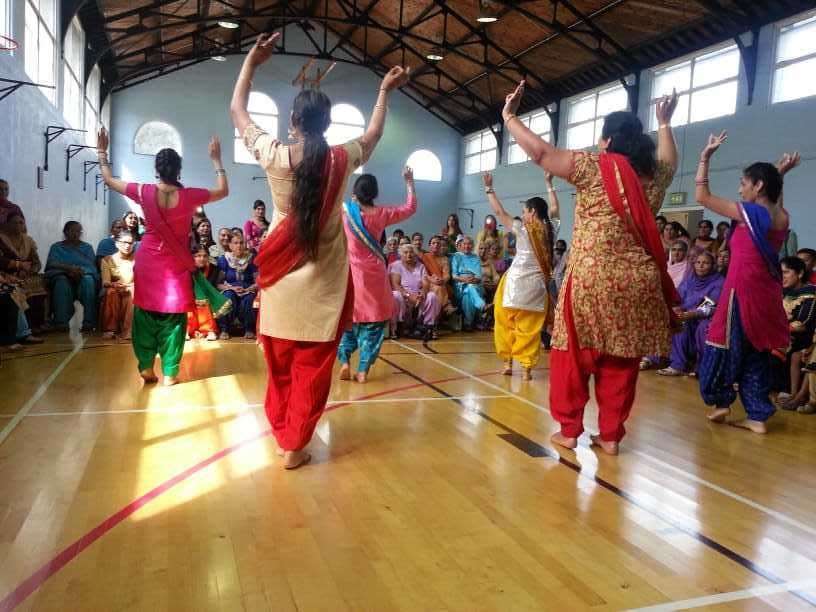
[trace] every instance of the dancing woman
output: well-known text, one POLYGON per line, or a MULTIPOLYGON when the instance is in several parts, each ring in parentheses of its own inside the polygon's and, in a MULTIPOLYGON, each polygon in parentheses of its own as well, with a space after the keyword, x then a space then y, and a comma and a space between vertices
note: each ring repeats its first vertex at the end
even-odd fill
POLYGON ((634 398, 641 356, 669 353, 672 307, 680 300, 666 270, 666 260, 654 218, 677 166, 677 152, 669 123, 677 102, 676 94, 659 100, 655 108, 659 124, 657 154, 652 140, 644 134, 640 120, 630 112, 614 112, 606 116, 599 144, 600 154, 559 149, 537 136, 515 115, 524 91, 524 81, 507 98, 502 117, 513 138, 537 165, 575 185, 577 191, 574 236, 564 287, 559 296, 552 339, 550 390, 551 413, 562 429, 551 437, 555 444, 574 449, 583 429, 583 412, 589 397, 589 377, 595 375, 595 391, 599 409, 600 435, 591 438, 605 453, 616 454, 634 398), (616 262, 614 267, 596 265, 600 261, 616 262))
POLYGON ((334 358, 345 326, 351 323, 354 303, 347 247, 340 203, 349 175, 370 157, 383 132, 389 93, 407 82, 408 71, 396 66, 383 78, 369 124, 362 136, 343 145, 330 147, 323 136, 330 124, 331 100, 318 90, 302 90, 294 100, 290 130, 297 142, 285 146, 253 123, 246 109, 252 80, 257 68, 271 57, 279 33, 261 35, 245 59, 234 90, 230 109, 234 124, 248 149, 268 175, 274 209, 267 238, 262 242, 256 262, 259 269, 260 304, 259 331, 269 375, 265 409, 288 470, 296 468, 311 460, 304 447, 308 444, 327 401, 334 358))
MULTIPOLYGON (((483 179, 488 200, 492 210, 505 227, 511 227, 516 237, 516 254, 509 268, 499 282, 494 301, 494 339, 496 351, 504 362, 504 375, 512 375, 512 363, 514 358, 523 366, 523 380, 532 380, 531 370, 538 363, 541 345, 541 332, 548 320, 552 321, 554 308, 548 288, 553 269, 553 243, 561 221, 549 219, 547 202, 538 196, 525 201, 522 208, 522 221, 515 220, 506 210, 497 196, 493 187, 493 176, 485 172, 483 179)), ((553 190, 550 197, 557 198, 553 190)))
POLYGON ((370 174, 363 174, 354 183, 351 201, 343 203, 343 216, 344 228, 348 242, 348 252, 354 288, 353 328, 345 331, 340 342, 337 355, 341 365, 340 380, 350 380, 350 357, 359 347, 360 358, 355 379, 361 383, 366 382, 369 369, 375 362, 382 346, 387 328, 393 313, 393 298, 386 263, 386 257, 376 237, 382 235, 386 226, 399 223, 416 213, 417 205, 412 168, 406 167, 403 173, 407 192, 406 203, 400 206, 375 206, 374 201, 378 195, 377 178, 370 174))
POLYGON ((132 338, 133 347, 141 376, 146 383, 157 383, 154 365, 156 355, 160 356, 165 385, 176 384, 186 336, 187 313, 195 309, 193 282, 196 268, 189 247, 189 233, 192 218, 199 206, 223 199, 229 193, 226 175, 221 159, 220 144, 216 136, 211 139, 208 149, 216 174, 215 189, 187 188, 180 183, 181 158, 175 150, 168 148, 160 150, 155 157, 155 168, 159 181, 155 184, 128 183, 113 177, 107 153, 109 138, 104 127, 98 134, 98 158, 102 176, 108 187, 141 205, 144 214, 146 229, 135 257, 132 338))
POLYGON ((748 417, 733 424, 761 434, 767 433, 766 421, 776 412, 770 399, 770 366, 771 350, 785 352, 790 341, 789 324, 781 301, 782 285, 778 253, 786 238, 789 226, 789 216, 782 203, 783 175, 800 163, 798 154, 787 154, 775 165, 758 161, 745 169, 739 185, 740 203, 711 194, 708 185, 710 159, 728 137, 725 131, 718 135, 711 135, 701 154, 696 180, 696 199, 701 205, 722 216, 732 219, 732 229, 727 236, 731 259, 722 292, 722 298, 710 325, 700 368, 700 388, 704 403, 715 408, 707 415, 710 421, 723 424, 730 413, 730 407, 736 399, 735 383, 748 417))

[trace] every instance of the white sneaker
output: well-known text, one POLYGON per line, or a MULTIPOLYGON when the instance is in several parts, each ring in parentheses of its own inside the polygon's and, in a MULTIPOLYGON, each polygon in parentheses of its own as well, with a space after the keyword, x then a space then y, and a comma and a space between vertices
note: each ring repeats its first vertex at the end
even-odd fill
POLYGON ((208 332, 206 337, 207 341, 216 341, 218 338, 215 332, 211 331, 209 332, 208 332))

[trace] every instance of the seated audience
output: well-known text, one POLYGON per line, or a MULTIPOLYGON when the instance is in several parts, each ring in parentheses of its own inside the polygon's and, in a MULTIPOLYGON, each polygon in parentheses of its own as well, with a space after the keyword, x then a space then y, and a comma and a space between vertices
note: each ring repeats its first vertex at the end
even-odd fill
POLYGON ((101 318, 101 327, 104 338, 111 339, 117 335, 123 340, 130 340, 133 315, 133 291, 135 258, 133 253, 134 243, 134 237, 127 231, 123 231, 118 234, 116 241, 117 253, 102 258, 101 266, 102 297, 100 310, 101 318))
POLYGON ((50 287, 54 325, 61 330, 67 330, 69 322, 74 314, 74 302, 78 300, 83 308, 82 331, 90 331, 95 328, 97 316, 97 295, 99 280, 99 275, 92 246, 81 240, 83 229, 78 221, 68 221, 63 228, 64 240, 51 245, 45 268, 45 276, 50 287))
POLYGON ((255 338, 257 313, 254 304, 257 291, 256 279, 257 275, 257 269, 253 262, 253 254, 246 246, 243 234, 234 231, 230 243, 230 250, 218 259, 219 278, 218 288, 222 293, 232 304, 230 311, 218 318, 219 325, 221 329, 220 339, 225 340, 230 338, 230 331, 237 319, 243 329, 245 338, 250 339, 255 338))
POLYGON ((805 278, 807 283, 816 283, 816 272, 814 272, 814 266, 816 266, 816 250, 809 248, 802 248, 797 251, 796 256, 800 258, 804 262, 806 267, 805 278))
POLYGON ((698 234, 692 243, 692 246, 700 250, 707 250, 716 253, 718 249, 719 245, 716 239, 712 236, 714 229, 713 223, 705 218, 698 223, 698 234))
MULTIPOLYGON (((516 235, 510 227, 505 234, 504 241, 504 248, 505 270, 510 266, 516 254, 516 235)), ((514 220, 522 220, 518 217, 514 217, 514 220)))
POLYGON ((402 245, 402 240, 406 238, 405 233, 402 229, 398 228, 392 232, 392 236, 397 238, 398 243, 402 245))
POLYGON ((385 249, 386 256, 386 260, 387 266, 399 260, 399 238, 395 236, 392 236, 387 239, 385 249))
POLYGON ((134 251, 135 251, 141 238, 142 233, 141 228, 141 220, 137 214, 132 211, 128 211, 123 215, 122 220, 124 224, 124 229, 130 232, 134 239, 134 251))
POLYGON ((473 251, 473 240, 468 236, 462 236, 457 242, 458 251, 451 257, 451 275, 453 282, 455 299, 463 315, 463 328, 467 331, 472 331, 483 315, 487 306, 481 274, 481 260, 473 251))
POLYGON ((397 328, 397 336, 404 335, 430 340, 441 311, 441 307, 436 294, 430 290, 430 283, 424 266, 419 262, 413 245, 407 244, 400 247, 401 260, 389 265, 389 273, 395 305, 392 326, 397 328))
POLYGON ((215 246, 215 242, 212 235, 212 228, 210 220, 207 217, 198 221, 193 227, 193 231, 191 237, 191 249, 198 246, 202 246, 209 251, 210 247, 215 246))
POLYGON ((424 246, 424 237, 422 233, 418 232, 414 232, 411 237, 411 243, 414 248, 416 253, 419 258, 425 253, 424 246))
POLYGON ((675 226, 671 223, 666 223, 663 227, 661 233, 661 239, 666 256, 668 257, 671 247, 677 239, 678 235, 675 226))
POLYGON ((41 339, 32 334, 31 325, 38 326, 45 323, 48 294, 43 277, 40 273, 42 267, 36 244, 27 233, 25 220, 21 213, 12 212, 7 218, 7 222, 0 227, 0 270, 6 273, 15 283, 20 304, 18 315, 17 338, 24 343, 42 343, 41 339))
POLYGON ((10 192, 10 184, 4 179, 0 179, 0 228, 7 223, 9 217, 13 214, 18 214, 24 217, 22 210, 17 204, 15 204, 8 199, 10 192))
POLYGON ((716 229, 716 250, 718 251, 725 247, 728 238, 728 234, 731 226, 728 222, 722 221, 717 224, 716 229))
POLYGON ((256 200, 253 205, 253 217, 245 222, 244 227, 244 233, 248 248, 256 252, 260 247, 262 239, 270 224, 266 217, 266 208, 265 203, 261 200, 256 200))
POLYGON ((507 270, 513 258, 506 258, 502 257, 502 250, 499 244, 493 241, 488 242, 487 257, 492 264, 495 270, 499 276, 503 275, 507 270))
POLYGON ((445 227, 442 230, 440 234, 445 239, 445 250, 448 255, 452 255, 457 251, 456 242, 463 233, 460 227, 458 215, 454 214, 450 214, 447 219, 445 227))
POLYGON ((710 251, 704 250, 696 256, 692 272, 680 285, 678 290, 682 303, 675 310, 683 326, 682 331, 673 336, 669 366, 656 372, 664 376, 678 376, 687 374, 693 371, 703 352, 709 321, 719 300, 725 278, 715 270, 715 257, 710 251))
POLYGON ((210 246, 208 250, 209 257, 212 264, 216 264, 219 257, 225 254, 229 249, 229 245, 231 238, 231 232, 229 228, 220 228, 218 235, 218 242, 210 246))
POLYGON ((488 240, 492 240, 496 242, 500 245, 504 245, 504 233, 498 229, 498 224, 495 216, 489 213, 485 218, 483 227, 477 234, 475 247, 477 251, 477 253, 482 243, 488 240))
MULTIPOLYGON (((437 235, 431 238, 429 244, 429 252, 423 253, 421 259, 426 271, 426 276, 430 284, 430 291, 436 294, 442 312, 448 315, 456 310, 451 302, 450 273, 450 263, 446 251, 446 238, 437 235)), ((436 329, 431 333, 436 337, 436 329)))
POLYGON ((677 238, 678 239, 684 241, 687 245, 691 246, 691 237, 687 230, 680 223, 676 221, 672 221, 671 224, 674 228, 677 238))
POLYGON ((688 252, 689 248, 687 243, 678 239, 672 245, 670 249, 668 263, 667 265, 669 274, 674 282, 675 287, 679 287, 690 271, 690 262, 688 256, 688 252))
POLYGON ((728 269, 730 262, 730 250, 726 247, 719 249, 717 256, 717 271, 720 275, 724 277, 727 275, 728 269))
POLYGON ((495 241, 491 239, 483 242, 479 245, 478 252, 481 264, 481 270, 482 286, 485 292, 485 300, 491 305, 501 276, 497 271, 490 257, 490 249, 496 245, 495 241))
POLYGON ((111 224, 109 236, 99 241, 96 251, 97 264, 99 264, 102 258, 113 254, 117 252, 116 239, 120 232, 124 231, 124 223, 122 219, 115 219, 111 224))
POLYGON ((665 226, 667 225, 667 218, 663 215, 656 215, 655 220, 659 235, 662 234, 665 226))
POLYGON ((214 341, 218 339, 219 328, 216 319, 225 315, 232 307, 232 302, 219 293, 215 287, 218 283, 219 268, 210 261, 209 252, 199 245, 193 252, 193 256, 197 271, 201 273, 200 281, 194 283, 195 311, 188 312, 187 339, 205 337, 209 341, 214 341))

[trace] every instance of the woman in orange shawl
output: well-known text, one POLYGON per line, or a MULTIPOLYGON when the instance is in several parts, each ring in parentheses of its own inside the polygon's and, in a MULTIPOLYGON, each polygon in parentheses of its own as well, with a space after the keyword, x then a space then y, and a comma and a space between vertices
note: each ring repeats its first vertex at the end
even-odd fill
POLYGON ((577 439, 583 432, 583 411, 589 399, 589 377, 595 375, 595 390, 599 411, 599 435, 592 436, 592 443, 608 454, 618 454, 618 446, 625 433, 624 425, 634 401, 640 357, 651 354, 668 355, 674 317, 672 309, 680 300, 666 269, 665 255, 654 218, 677 166, 677 153, 670 123, 677 101, 676 93, 660 99, 655 107, 659 125, 657 150, 634 113, 614 112, 606 116, 598 144, 600 154, 558 149, 529 130, 515 115, 524 91, 524 81, 506 98, 503 119, 512 136, 534 163, 573 184, 577 192, 573 241, 566 279, 555 315, 551 355, 550 400, 552 415, 562 429, 551 437, 554 443, 570 449, 577 447, 577 439), (597 266, 600 261, 617 263, 613 266, 597 266))
MULTIPOLYGON (((422 253, 421 260, 427 272, 430 283, 430 290, 435 293, 444 313, 451 314, 455 309, 451 302, 450 273, 450 263, 446 254, 447 242, 445 236, 435 235, 429 240, 429 251, 422 253)), ((432 333, 436 338, 436 330, 432 333)))

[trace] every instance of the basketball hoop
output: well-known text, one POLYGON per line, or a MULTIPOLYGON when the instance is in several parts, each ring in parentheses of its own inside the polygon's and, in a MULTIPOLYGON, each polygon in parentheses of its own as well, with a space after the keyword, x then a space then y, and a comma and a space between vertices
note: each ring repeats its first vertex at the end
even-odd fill
POLYGON ((0 35, 0 51, 13 51, 17 49, 18 45, 17 41, 11 38, 6 36, 0 35))

